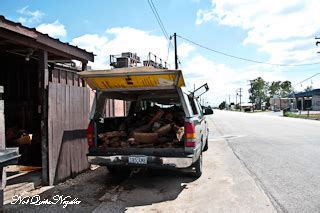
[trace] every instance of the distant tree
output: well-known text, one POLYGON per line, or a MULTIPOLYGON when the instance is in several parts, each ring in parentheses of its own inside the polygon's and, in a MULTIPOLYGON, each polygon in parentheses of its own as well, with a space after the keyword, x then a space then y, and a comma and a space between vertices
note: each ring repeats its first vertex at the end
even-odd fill
POLYGON ((273 81, 270 85, 268 89, 269 89, 269 94, 271 98, 275 96, 279 96, 281 93, 281 81, 273 81))
POLYGON ((251 103, 255 103, 257 109, 261 109, 261 104, 267 100, 268 94, 268 89, 269 87, 268 82, 267 82, 260 77, 257 78, 251 81, 251 87, 249 90, 249 94, 250 94, 249 98, 251 102, 251 103))
POLYGON ((290 81, 285 81, 281 83, 281 94, 280 92, 281 97, 286 97, 292 93, 293 93, 293 89, 292 85, 290 81))
POLYGON ((223 110, 221 109, 225 109, 226 105, 226 102, 224 100, 221 104, 220 102, 219 109, 223 110))
POLYGON ((303 90, 306 92, 312 91, 313 89, 313 87, 312 86, 308 86, 303 90))

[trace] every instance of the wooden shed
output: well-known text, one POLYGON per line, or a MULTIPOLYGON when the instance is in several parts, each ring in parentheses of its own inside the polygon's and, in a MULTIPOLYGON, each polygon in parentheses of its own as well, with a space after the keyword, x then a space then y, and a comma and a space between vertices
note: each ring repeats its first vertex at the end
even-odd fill
POLYGON ((22 160, 26 160, 27 164, 42 166, 42 181, 44 185, 52 185, 78 173, 89 166, 86 159, 87 147, 85 136, 89 118, 89 90, 80 78, 77 73, 85 69, 88 62, 94 60, 94 54, 79 48, 52 38, 33 29, 26 27, 0 16, 0 84, 4 89, 4 106, 6 139, 0 143, 7 146, 18 144, 14 134, 18 132, 32 136, 28 144, 19 144, 22 160), (81 67, 75 66, 74 60, 78 61, 81 67))

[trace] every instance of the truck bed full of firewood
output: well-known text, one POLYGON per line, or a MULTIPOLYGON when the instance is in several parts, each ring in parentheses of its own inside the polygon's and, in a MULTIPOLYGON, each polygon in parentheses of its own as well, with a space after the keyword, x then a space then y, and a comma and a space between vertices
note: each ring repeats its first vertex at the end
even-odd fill
POLYGON ((98 143, 99 147, 130 147, 147 148, 151 147, 158 148, 183 147, 184 121, 185 116, 183 111, 178 107, 174 106, 170 108, 161 108, 157 106, 154 106, 149 109, 138 112, 133 115, 129 115, 120 125, 113 126, 112 130, 99 133, 98 136, 98 143))

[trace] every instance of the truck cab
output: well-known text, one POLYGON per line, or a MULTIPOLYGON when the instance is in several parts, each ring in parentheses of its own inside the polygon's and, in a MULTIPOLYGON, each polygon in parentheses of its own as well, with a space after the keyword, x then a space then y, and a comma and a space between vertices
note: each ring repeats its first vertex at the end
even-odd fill
POLYGON ((211 109, 203 110, 198 101, 197 91, 202 94, 208 90, 207 84, 192 93, 185 90, 183 76, 181 70, 166 70, 149 67, 130 68, 81 72, 81 76, 96 93, 90 117, 90 123, 87 132, 89 149, 88 158, 89 163, 107 166, 110 171, 119 168, 134 168, 138 167, 149 168, 165 168, 186 169, 192 171, 193 175, 199 177, 202 173, 202 152, 208 150, 208 137, 209 131, 206 116, 213 113, 211 109), (105 114, 107 99, 114 99, 126 101, 129 105, 128 115, 120 117, 108 118, 105 114))

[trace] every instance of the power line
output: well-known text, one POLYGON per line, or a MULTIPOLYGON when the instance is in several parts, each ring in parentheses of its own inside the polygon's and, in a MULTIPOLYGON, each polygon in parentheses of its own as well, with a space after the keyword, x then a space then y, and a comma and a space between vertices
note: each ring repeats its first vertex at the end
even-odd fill
POLYGON ((240 107, 240 112, 241 110, 241 102, 242 92, 242 88, 239 88, 239 91, 240 95, 239 93, 240 101, 239 105, 240 107))
POLYGON ((298 83, 293 86, 294 87, 310 79, 311 79, 316 76, 320 74, 320 72, 318 73, 317 73, 306 79, 305 79, 302 81, 298 83))
MULTIPOLYGON (((172 37, 173 36, 168 36, 168 34, 164 25, 158 12, 158 11, 153 2, 153 0, 148 0, 149 5, 159 25, 164 35, 169 42, 168 51, 168 57, 169 55, 169 51, 170 45, 173 49, 174 47, 171 41, 172 37)), ((179 64, 181 65, 181 62, 179 58, 177 58, 179 64)))
POLYGON ((148 0, 149 5, 159 25, 164 35, 167 40, 170 40, 166 30, 160 17, 155 6, 156 5, 154 5, 152 0, 148 0))
POLYGON ((320 70, 320 68, 318 67, 316 68, 310 69, 304 70, 306 69, 300 70, 302 69, 294 70, 281 70, 281 72, 306 72, 311 71, 320 70))
POLYGON ((320 64, 320 62, 315 63, 297 64, 283 64, 271 63, 259 61, 251 59, 241 57, 232 55, 230 54, 219 51, 205 46, 190 40, 190 39, 185 38, 179 35, 176 36, 186 41, 202 48, 216 53, 219 54, 229 57, 234 58, 236 59, 250 62, 255 63, 268 65, 279 66, 307 66, 320 64))
POLYGON ((168 61, 170 52, 170 48, 171 40, 169 40, 168 47, 167 56, 166 61, 168 61))
MULTIPOLYGON (((169 43, 168 44, 168 53, 167 57, 168 58, 169 55, 170 47, 174 48, 172 42, 171 43, 172 36, 169 36, 163 23, 157 9, 152 0, 148 0, 149 5, 159 25, 165 37, 169 43)), ((180 61, 179 59, 179 62, 181 65, 180 61)), ((167 61, 169 60, 167 59, 167 61)))

